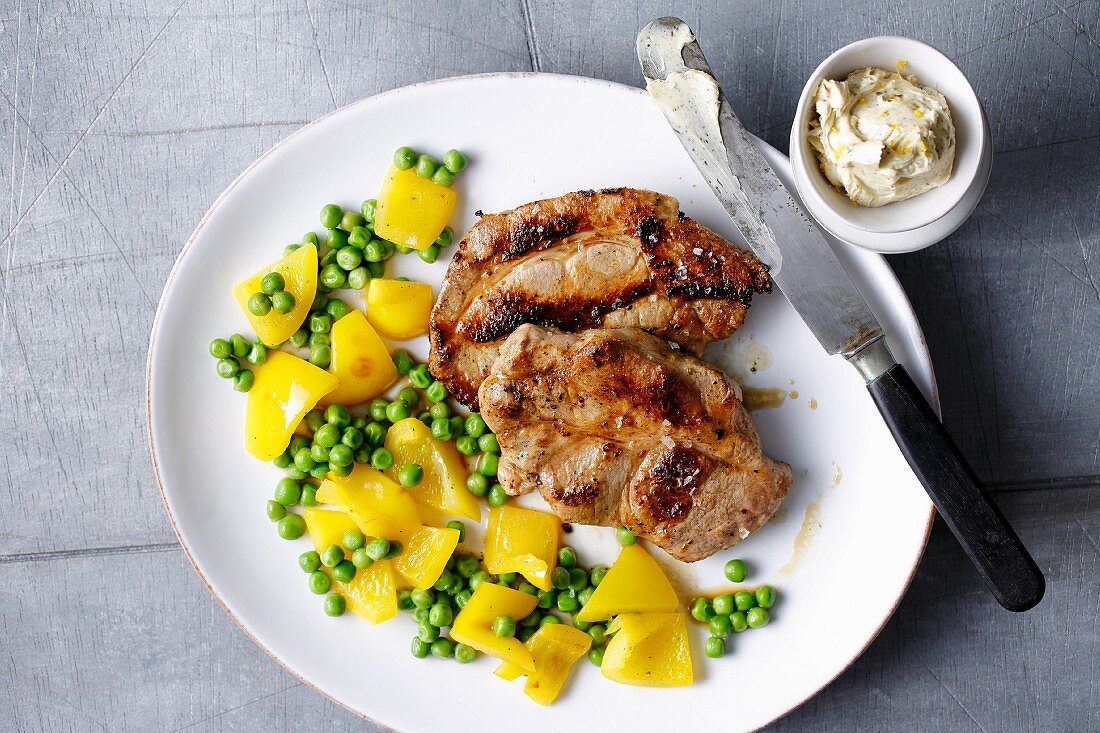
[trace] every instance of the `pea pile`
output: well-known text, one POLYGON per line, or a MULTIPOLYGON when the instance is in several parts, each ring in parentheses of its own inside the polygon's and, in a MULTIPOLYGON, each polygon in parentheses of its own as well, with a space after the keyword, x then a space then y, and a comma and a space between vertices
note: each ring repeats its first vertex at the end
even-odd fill
POLYGON ((379 537, 368 540, 360 530, 345 531, 341 544, 333 544, 318 552, 313 550, 302 553, 299 557, 299 566, 308 576, 308 586, 315 595, 326 595, 323 605, 324 612, 330 616, 342 616, 346 609, 346 599, 338 593, 330 593, 333 579, 342 583, 352 582, 358 570, 368 569, 375 561, 395 558, 403 552, 402 543, 379 537), (322 566, 329 569, 331 576, 323 570, 322 566))
MULTIPOLYGON (((757 628, 767 625, 770 620, 770 611, 777 599, 776 589, 769 585, 762 585, 754 591, 744 590, 716 595, 713 599, 703 597, 695 598, 690 609, 692 617, 702 623, 708 624, 710 635, 704 646, 704 652, 708 657, 717 658, 724 655, 727 638, 733 633, 740 633, 749 628, 757 628)), ((746 579, 747 569, 743 560, 733 559, 725 564, 724 573, 729 582, 740 583, 746 579)))
POLYGON ((251 294, 247 304, 249 312, 258 317, 266 316, 273 310, 279 314, 287 314, 296 307, 296 299, 292 294, 285 290, 285 280, 279 272, 269 272, 261 280, 261 290, 251 294))
MULTIPOLYGON (((540 590, 517 573, 490 574, 476 556, 456 551, 449 560, 443 573, 432 589, 398 592, 398 608, 412 614, 417 624, 417 633, 411 644, 411 653, 419 659, 430 655, 443 659, 453 658, 462 664, 471 661, 478 655, 475 650, 461 643, 457 644, 447 636, 447 630, 481 583, 496 583, 538 597, 535 611, 522 619, 500 616, 494 619, 492 630, 497 637, 514 637, 524 643, 542 626, 569 622, 591 636, 593 645, 587 657, 596 666, 601 666, 607 639, 607 624, 578 621, 574 616, 587 602, 608 571, 607 566, 597 566, 588 571, 579 565, 576 551, 571 547, 565 546, 559 549, 558 564, 551 576, 552 589, 546 591, 540 590)), ((463 531, 462 522, 454 521, 447 525, 463 531)))
POLYGON ((467 160, 461 151, 453 149, 444 154, 441 162, 425 154, 420 154, 409 146, 402 146, 395 151, 394 158, 394 165, 400 170, 407 170, 415 166, 417 175, 421 178, 430 179, 437 184, 446 187, 450 187, 454 184, 457 174, 467 166, 467 160))
POLYGON ((262 365, 267 359, 268 349, 262 343, 249 341, 239 334, 234 334, 227 339, 217 338, 209 344, 209 352, 216 360, 216 371, 218 375, 233 382, 234 388, 240 392, 249 392, 254 382, 254 373, 249 369, 244 367, 244 363, 254 366, 262 365))

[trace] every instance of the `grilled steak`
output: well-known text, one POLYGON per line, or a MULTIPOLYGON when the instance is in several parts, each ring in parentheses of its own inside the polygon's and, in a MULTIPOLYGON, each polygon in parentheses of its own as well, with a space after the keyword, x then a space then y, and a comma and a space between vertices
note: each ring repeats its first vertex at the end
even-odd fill
POLYGON ((637 326, 699 353, 710 341, 726 338, 741 326, 753 293, 770 290, 767 267, 752 254, 733 245, 680 212, 675 198, 633 188, 583 191, 527 204, 507 212, 483 216, 461 241, 448 270, 432 315, 430 369, 461 402, 476 410, 478 389, 495 359, 501 342, 523 323, 531 323, 571 332, 598 327, 637 326))
POLYGON ((741 402, 741 389, 722 372, 689 353, 671 348, 667 342, 636 328, 596 329, 570 334, 524 324, 506 340, 479 393, 482 414, 503 448, 497 478, 509 494, 518 495, 537 489, 563 521, 610 526, 624 525, 685 562, 705 558, 742 540, 774 514, 793 480, 790 467, 763 455, 754 423, 741 402))

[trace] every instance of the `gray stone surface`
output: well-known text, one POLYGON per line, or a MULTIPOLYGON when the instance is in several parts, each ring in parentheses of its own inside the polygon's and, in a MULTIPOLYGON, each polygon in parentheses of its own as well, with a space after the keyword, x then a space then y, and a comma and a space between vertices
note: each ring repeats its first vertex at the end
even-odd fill
POLYGON ((1100 584, 1100 196, 1100 1, 962 0, 956 3, 855 1, 691 3, 508 0, 435 3, 223 0, 120 2, 0 0, 0 188, 10 200, 0 207, 0 502, 0 650, 0 730, 360 728, 365 724, 294 680, 248 641, 207 593, 178 550, 152 480, 144 427, 144 362, 148 335, 160 289, 185 238, 219 192, 258 155, 306 121, 356 99, 407 83, 472 72, 533 69, 640 83, 632 52, 635 31, 654 16, 676 11, 694 26, 746 125, 783 150, 802 81, 825 55, 846 42, 875 34, 911 35, 939 46, 966 71, 986 106, 995 140, 994 179, 974 218, 938 248, 890 259, 922 319, 940 383, 945 421, 1048 572, 1049 596, 1034 613, 1013 617, 993 605, 948 534, 938 527, 912 589, 883 634, 846 674, 774 729, 961 730, 1100 730, 1100 584))

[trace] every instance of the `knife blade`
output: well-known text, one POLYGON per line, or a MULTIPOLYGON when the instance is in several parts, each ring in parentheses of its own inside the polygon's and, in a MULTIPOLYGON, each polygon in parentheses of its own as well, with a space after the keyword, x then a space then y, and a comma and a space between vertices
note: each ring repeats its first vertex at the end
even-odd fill
POLYGON ((802 210, 761 153, 725 98, 690 28, 678 18, 660 18, 647 25, 637 37, 637 54, 652 97, 741 234, 760 259, 770 266, 772 277, 828 354, 841 354, 861 373, 877 406, 909 464, 996 599, 1009 610, 1024 611, 1036 605, 1046 592, 1043 575, 1008 523, 982 489, 979 480, 903 367, 891 355, 878 321, 839 262, 819 228, 802 210))

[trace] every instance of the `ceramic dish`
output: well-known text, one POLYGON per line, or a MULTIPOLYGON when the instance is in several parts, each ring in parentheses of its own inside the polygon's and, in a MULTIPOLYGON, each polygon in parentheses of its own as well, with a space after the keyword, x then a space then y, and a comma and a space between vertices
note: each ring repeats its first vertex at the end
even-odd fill
MULTIPOLYGON (((245 330, 247 324, 230 293, 231 285, 317 224, 318 209, 329 200, 349 206, 375 194, 393 150, 402 143, 425 149, 462 148, 472 160, 460 183, 460 203, 453 223, 460 231, 474 220, 475 209, 493 211, 574 189, 624 185, 656 189, 679 197, 683 210, 732 239, 733 227, 655 107, 641 90, 601 81, 549 75, 490 75, 454 79, 404 88, 361 101, 316 121, 273 148, 241 175, 215 203, 183 250, 165 288, 151 337, 148 366, 149 436, 158 483, 181 543, 210 590, 251 638, 300 679, 350 709, 395 730, 426 731, 454 727, 455 715, 477 711, 475 730, 562 730, 598 716, 602 731, 667 731, 702 726, 731 731, 755 729, 791 710, 837 676, 874 639, 905 591, 925 546, 932 507, 878 415, 857 374, 841 358, 826 356, 781 293, 759 296, 740 334, 710 349, 708 357, 739 374, 754 361, 747 383, 789 393, 782 407, 756 413, 766 452, 793 465, 796 480, 779 516, 737 548, 687 567, 658 553, 684 594, 720 587, 723 562, 736 555, 748 561, 754 581, 774 583, 781 595, 769 627, 733 638, 728 656, 710 661, 701 654, 703 627, 693 624, 697 683, 687 688, 655 689, 614 685, 583 660, 558 702, 544 709, 492 674, 495 663, 486 657, 467 665, 410 656, 414 622, 405 617, 374 627, 358 617, 326 618, 295 560, 309 540, 282 541, 263 512, 280 471, 249 457, 242 444, 245 399, 216 376, 206 349, 210 337, 245 330), (858 603, 847 602, 846 589, 858 590, 858 603)), ((928 353, 905 295, 881 257, 837 246, 837 253, 882 322, 893 350, 935 400, 928 353)), ((577 527, 568 539, 587 564, 611 561, 618 550, 612 529, 577 527)), ((390 262, 390 273, 438 284, 447 265, 405 257, 390 262)), ((761 144, 783 178, 790 176, 785 157, 761 144)), ((423 359, 427 347, 423 339, 405 344, 423 359)))
POLYGON ((973 211, 985 190, 991 167, 991 145, 989 129, 982 106, 965 76, 946 56, 931 46, 909 38, 886 36, 865 39, 843 47, 823 61, 809 78, 799 99, 790 139, 790 153, 795 185, 807 209, 821 226, 842 240, 875 252, 892 253, 915 251, 940 241, 961 225, 973 211), (875 208, 854 205, 846 196, 835 189, 820 171, 816 154, 806 136, 814 114, 813 97, 822 79, 844 79, 852 71, 870 66, 894 70, 900 59, 907 62, 904 73, 916 75, 919 83, 936 88, 947 98, 956 130, 956 154, 951 177, 945 184, 909 199, 875 208))

